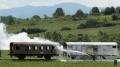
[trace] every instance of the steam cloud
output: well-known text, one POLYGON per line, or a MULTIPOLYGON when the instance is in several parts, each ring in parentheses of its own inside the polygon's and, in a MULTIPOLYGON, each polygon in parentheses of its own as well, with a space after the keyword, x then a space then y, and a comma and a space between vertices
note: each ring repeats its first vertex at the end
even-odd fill
POLYGON ((33 39, 30 38, 27 33, 23 32, 16 34, 11 33, 9 34, 6 30, 6 26, 4 25, 6 24, 0 23, 0 49, 5 50, 9 50, 9 46, 10 42, 35 42, 46 43, 59 44, 57 42, 53 42, 49 40, 38 37, 34 37, 33 39))

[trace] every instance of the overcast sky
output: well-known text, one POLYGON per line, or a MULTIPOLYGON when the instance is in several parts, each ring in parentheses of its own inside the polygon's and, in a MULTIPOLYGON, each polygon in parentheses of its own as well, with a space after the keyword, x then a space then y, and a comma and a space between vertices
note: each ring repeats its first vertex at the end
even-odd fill
POLYGON ((79 3, 86 6, 91 7, 95 6, 102 7, 113 6, 117 7, 115 6, 120 6, 120 0, 0 0, 0 9, 7 9, 16 7, 20 7, 29 5, 34 6, 51 6, 56 4, 70 2, 75 3, 79 3))

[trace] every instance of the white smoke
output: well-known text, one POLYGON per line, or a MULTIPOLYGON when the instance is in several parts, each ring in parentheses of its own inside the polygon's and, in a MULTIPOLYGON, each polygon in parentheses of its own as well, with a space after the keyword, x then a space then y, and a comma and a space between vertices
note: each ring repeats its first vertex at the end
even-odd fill
POLYGON ((6 32, 6 28, 5 24, 1 23, 0 24, 0 49, 5 50, 9 50, 9 46, 10 42, 35 42, 46 43, 59 44, 57 42, 53 42, 49 40, 38 37, 34 37, 33 39, 30 38, 27 33, 23 32, 16 34, 10 33, 9 35, 7 31, 6 32))

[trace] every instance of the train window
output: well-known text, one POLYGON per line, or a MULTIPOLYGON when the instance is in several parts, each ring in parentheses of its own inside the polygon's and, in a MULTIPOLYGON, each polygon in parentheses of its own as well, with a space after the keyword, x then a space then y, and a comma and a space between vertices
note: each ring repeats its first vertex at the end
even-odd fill
POLYGON ((19 50, 21 48, 17 46, 16 45, 16 50, 19 50))
POLYGON ((14 50, 14 47, 12 47, 12 50, 14 50))
POLYGON ((37 46, 35 46, 35 50, 37 50, 37 46))
POLYGON ((48 45, 47 48, 48 51, 50 49, 48 45))
POLYGON ((41 46, 41 50, 43 50, 43 46, 41 46))
POLYGON ((116 48, 116 46, 113 46, 113 48, 116 48))
POLYGON ((28 49, 31 50, 31 46, 29 46, 28 49))

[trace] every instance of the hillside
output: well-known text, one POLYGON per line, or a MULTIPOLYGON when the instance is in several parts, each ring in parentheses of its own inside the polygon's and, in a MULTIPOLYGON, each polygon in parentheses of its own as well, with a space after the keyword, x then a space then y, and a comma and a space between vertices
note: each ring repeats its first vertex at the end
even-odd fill
MULTIPOLYGON (((120 27, 119 22, 120 20, 114 21, 119 24, 116 24, 118 25, 107 27, 101 27, 95 28, 91 28, 77 29, 78 26, 82 23, 86 23, 87 20, 83 20, 85 19, 81 20, 75 21, 69 18, 66 18, 66 20, 63 16, 63 18, 51 19, 53 18, 47 19, 41 19, 37 21, 31 22, 27 21, 25 22, 24 20, 24 23, 20 23, 12 25, 8 25, 7 30, 10 32, 15 32, 13 33, 20 32, 23 28, 25 29, 34 28, 32 29, 36 28, 40 29, 44 29, 48 30, 46 32, 31 34, 28 35, 33 36, 37 36, 44 37, 44 34, 47 32, 53 32, 55 31, 61 33, 62 37, 67 38, 70 36, 68 35, 72 35, 76 37, 77 39, 78 34, 83 34, 83 35, 87 34, 93 41, 97 41, 95 40, 99 37, 96 37, 100 30, 101 31, 105 32, 111 35, 113 35, 120 34, 119 29, 120 31, 120 27), (68 30, 60 30, 65 27, 70 28, 72 29, 68 30)), ((96 17, 100 19, 101 18, 99 17, 104 18, 101 16, 96 17)), ((111 22, 111 21, 109 18, 110 22, 111 22)), ((110 17, 109 15, 108 18, 110 17)))

